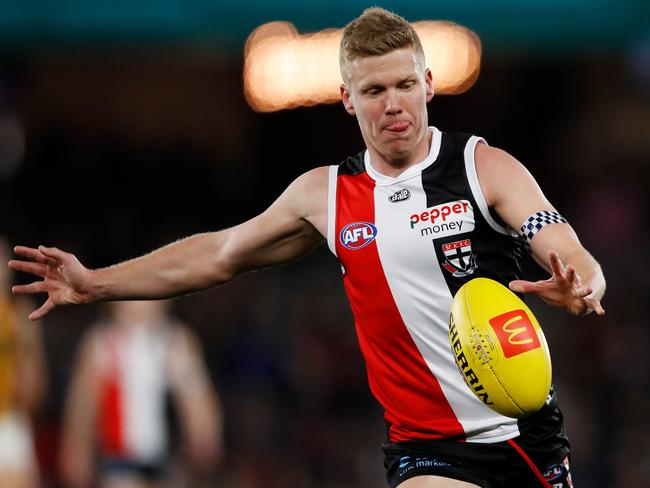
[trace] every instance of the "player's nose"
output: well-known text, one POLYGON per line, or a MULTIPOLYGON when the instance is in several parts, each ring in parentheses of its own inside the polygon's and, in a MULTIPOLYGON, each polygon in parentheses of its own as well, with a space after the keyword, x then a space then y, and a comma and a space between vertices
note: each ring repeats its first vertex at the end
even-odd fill
POLYGON ((385 114, 393 115, 401 113, 402 111, 400 100, 396 90, 387 90, 386 94, 385 103, 385 114))

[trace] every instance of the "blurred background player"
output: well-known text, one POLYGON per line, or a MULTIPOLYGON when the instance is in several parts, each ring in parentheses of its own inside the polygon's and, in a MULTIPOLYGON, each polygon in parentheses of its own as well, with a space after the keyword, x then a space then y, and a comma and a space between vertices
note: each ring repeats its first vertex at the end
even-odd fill
POLYGON ((91 327, 82 340, 66 402, 62 437, 61 472, 65 485, 74 488, 95 486, 115 488, 199 486, 215 467, 222 454, 222 424, 220 404, 206 369, 197 337, 187 328, 169 315, 167 302, 111 302, 110 316, 91 327), (171 400, 180 431, 180 454, 173 445, 168 398, 171 400))
MULTIPOLYGON (((30 308, 24 298, 14 298, 11 293, 11 279, 9 271, 6 267, 0 267, 0 487, 22 488, 39 486, 38 467, 33 446, 30 416, 42 401, 45 390, 44 352, 39 322, 31 323, 25 319, 25 312, 30 308)), ((0 259, 5 259, 11 252, 8 243, 0 235, 0 259)))

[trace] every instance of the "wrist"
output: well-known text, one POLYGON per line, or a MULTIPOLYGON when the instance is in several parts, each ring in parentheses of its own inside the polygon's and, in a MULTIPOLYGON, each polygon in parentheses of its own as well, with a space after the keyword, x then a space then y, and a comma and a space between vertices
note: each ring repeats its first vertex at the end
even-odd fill
POLYGON ((83 304, 89 304, 94 302, 110 300, 110 294, 108 293, 107 276, 106 269, 89 270, 89 269, 84 283, 81 289, 80 298, 83 304))

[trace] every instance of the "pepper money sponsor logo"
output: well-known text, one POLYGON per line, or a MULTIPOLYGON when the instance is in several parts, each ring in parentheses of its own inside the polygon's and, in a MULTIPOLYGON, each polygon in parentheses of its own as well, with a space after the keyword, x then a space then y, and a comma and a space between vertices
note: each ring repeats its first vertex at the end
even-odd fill
POLYGON ((427 208, 426 210, 410 215, 409 220, 411 229, 419 231, 421 237, 429 237, 438 238, 468 232, 474 230, 474 216, 473 209, 469 201, 465 200, 460 200, 427 208))
POLYGON ((371 243, 375 238, 377 234, 377 229, 375 225, 367 222, 355 222, 349 224, 342 228, 339 237, 341 244, 347 248, 353 250, 361 249, 371 243))

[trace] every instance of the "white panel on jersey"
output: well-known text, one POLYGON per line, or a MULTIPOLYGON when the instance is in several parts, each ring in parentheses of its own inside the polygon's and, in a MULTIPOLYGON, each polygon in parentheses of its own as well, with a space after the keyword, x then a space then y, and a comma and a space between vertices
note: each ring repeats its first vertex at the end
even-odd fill
POLYGON ((167 334, 159 329, 153 330, 146 327, 134 327, 125 333, 126 345, 121 352, 127 354, 121 364, 129 366, 123 369, 124 399, 124 436, 129 453, 136 461, 157 461, 166 453, 167 443, 165 420, 165 401, 166 375, 165 360, 167 344, 167 334))
POLYGON ((435 161, 439 154, 441 144, 442 136, 441 132, 436 127, 429 127, 428 129, 432 134, 431 144, 428 155, 424 160, 417 164, 409 167, 397 177, 392 177, 386 176, 380 173, 374 168, 370 159, 370 154, 368 150, 365 151, 364 158, 365 167, 368 174, 375 182, 377 186, 389 186, 394 184, 411 178, 418 175, 435 161))
MULTIPOLYGON (((423 234, 420 229, 411 225, 412 217, 428 209, 421 176, 419 172, 406 180, 401 178, 393 185, 375 186, 375 224, 378 230, 376 241, 380 260, 393 297, 404 322, 418 349, 432 373, 437 379, 447 400, 466 433, 468 442, 497 442, 518 436, 518 428, 515 420, 497 414, 481 403, 468 388, 456 366, 448 338, 448 320, 452 299, 437 258, 431 236, 423 234), (411 197, 397 201, 390 196, 408 189, 411 197)), ((461 233, 475 224, 472 208, 457 219, 466 226, 462 229, 446 229, 452 233, 461 233)))

